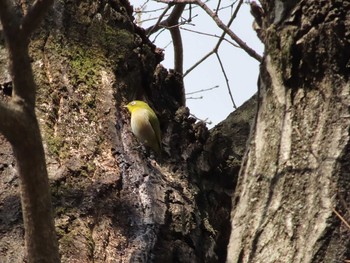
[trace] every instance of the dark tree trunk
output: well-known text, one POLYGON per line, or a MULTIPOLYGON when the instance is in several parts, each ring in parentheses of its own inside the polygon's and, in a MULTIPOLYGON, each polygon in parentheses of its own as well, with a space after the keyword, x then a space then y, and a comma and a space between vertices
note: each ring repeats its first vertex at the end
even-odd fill
MULTIPOLYGON (((143 31, 132 23, 131 8, 126 1, 66 1, 56 1, 42 26, 33 36, 30 46, 33 71, 38 88, 37 97, 37 112, 44 143, 55 214, 55 221, 59 242, 62 262, 223 262, 226 257, 226 248, 229 236, 229 219, 232 192, 250 128, 250 123, 255 112, 255 100, 253 99, 210 132, 204 125, 189 117, 188 109, 182 107, 182 80, 177 74, 167 71, 159 65, 162 55, 147 39, 143 31), (148 100, 158 114, 162 127, 164 150, 162 156, 152 158, 140 148, 129 127, 129 114, 122 106, 135 98, 148 100)), ((24 257, 23 231, 15 163, 8 143, 0 136, 0 262, 22 262, 24 257)), ((0 78, 2 86, 2 99, 7 99, 7 77, 5 58, 1 56, 0 78)))
POLYGON ((349 76, 350 40, 350 1, 261 1, 263 9, 259 34, 265 44, 265 54, 261 67, 258 111, 254 129, 239 177, 235 195, 233 199, 232 226, 227 262, 343 262, 350 258, 349 230, 332 211, 337 210, 349 222, 349 211, 348 207, 350 186, 349 162, 350 158, 349 137, 350 118, 349 114, 350 96, 349 76))

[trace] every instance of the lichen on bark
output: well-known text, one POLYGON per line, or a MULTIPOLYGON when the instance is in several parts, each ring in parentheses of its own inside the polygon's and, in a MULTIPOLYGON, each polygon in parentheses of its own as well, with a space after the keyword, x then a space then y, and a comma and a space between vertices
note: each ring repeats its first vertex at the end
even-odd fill
MULTIPOLYGON (((179 91, 184 88, 181 76, 160 66, 162 55, 156 47, 148 41, 143 31, 132 23, 131 8, 125 1, 57 1, 41 28, 33 35, 30 46, 33 70, 38 87, 37 94, 37 113, 45 147, 55 214, 56 231, 59 239, 62 262, 113 262, 117 259, 126 262, 143 261, 178 260, 184 262, 223 261, 226 255, 226 245, 228 241, 230 198, 248 133, 253 110, 248 115, 249 119, 241 118, 238 111, 234 115, 240 120, 227 125, 223 123, 211 132, 201 123, 190 117, 188 108, 182 107, 179 91), (147 99, 155 109, 161 121, 164 147, 163 155, 154 159, 140 149, 129 128, 129 115, 122 106, 134 98, 147 99), (223 141, 230 146, 215 157, 216 144, 223 141), (229 133, 232 127, 238 131, 237 144, 229 133)), ((0 239, 1 244, 8 242, 10 234, 15 238, 5 246, 7 252, 0 252, 0 262, 4 258, 19 262, 24 258, 23 252, 17 255, 12 251, 23 251, 21 220, 17 197, 10 198, 19 189, 11 153, 0 155, 0 163, 6 164, 1 177, 1 207, 12 206, 0 215, 1 222, 7 219, 6 212, 12 215, 13 220, 1 226, 5 233, 0 239)), ((1 149, 6 149, 6 141, 1 141, 1 149)))

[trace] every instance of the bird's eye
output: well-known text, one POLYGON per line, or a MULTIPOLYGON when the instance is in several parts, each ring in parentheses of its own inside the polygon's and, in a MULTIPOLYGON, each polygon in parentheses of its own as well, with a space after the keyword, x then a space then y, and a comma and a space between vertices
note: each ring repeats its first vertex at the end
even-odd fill
POLYGON ((134 101, 130 103, 132 104, 130 105, 135 105, 137 103, 134 101))

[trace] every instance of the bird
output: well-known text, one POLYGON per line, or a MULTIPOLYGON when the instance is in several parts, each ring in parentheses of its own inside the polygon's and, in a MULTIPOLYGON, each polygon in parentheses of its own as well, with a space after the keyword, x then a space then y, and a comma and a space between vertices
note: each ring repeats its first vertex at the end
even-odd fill
POLYGON ((129 103, 125 106, 131 114, 131 128, 132 132, 139 141, 154 150, 155 152, 160 153, 161 151, 161 133, 159 121, 157 116, 153 110, 146 102, 138 100, 134 100, 129 103))

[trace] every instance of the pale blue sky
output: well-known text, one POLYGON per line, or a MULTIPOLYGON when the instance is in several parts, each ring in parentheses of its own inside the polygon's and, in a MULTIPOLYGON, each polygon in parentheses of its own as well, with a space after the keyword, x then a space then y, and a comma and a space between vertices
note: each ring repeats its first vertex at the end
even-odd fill
MULTIPOLYGON (((225 80, 218 61, 215 55, 213 55, 200 65, 184 78, 186 94, 187 93, 203 89, 207 89, 218 85, 219 87, 215 89, 197 94, 189 95, 186 97, 198 97, 202 96, 202 99, 187 99, 187 105, 190 109, 192 114, 201 119, 206 119, 213 123, 207 127, 212 127, 219 122, 223 120, 234 110, 227 88, 225 80)), ((223 41, 219 53, 227 74, 235 103, 239 106, 252 96, 257 90, 257 80, 259 69, 259 63, 248 55, 241 49, 235 47, 223 41)), ((218 40, 217 38, 205 36, 183 30, 181 30, 184 49, 184 72, 196 62, 213 49, 218 40)), ((245 2, 242 6, 231 28, 240 38, 261 55, 263 51, 263 47, 252 28, 253 19, 249 11, 250 9, 249 5, 245 2)), ((192 10, 192 17, 198 14, 192 21, 192 25, 185 25, 186 28, 220 36, 221 32, 213 20, 200 8, 197 7, 192 10)), ((167 68, 173 68, 173 46, 169 44, 171 40, 169 32, 166 30, 156 38, 155 44, 159 47, 165 49, 165 60, 161 63, 167 68)), ((228 22, 232 11, 230 7, 219 12, 219 17, 224 23, 228 22)), ((165 5, 154 1, 148 1, 146 10, 152 10, 166 6, 165 5)), ((142 19, 146 19, 159 16, 161 12, 156 13, 147 13, 142 16, 142 19)), ((131 4, 138 8, 144 1, 136 0, 130 0, 131 4)), ((156 20, 145 22, 142 26, 146 28, 154 24, 156 20)), ((213 10, 216 6, 217 1, 210 1, 207 3, 213 10)), ((222 1, 223 5, 230 5, 233 1, 222 1)), ((149 38, 153 40, 155 36, 153 35, 149 38)), ((184 17, 188 18, 185 12, 184 17)), ((227 35, 227 39, 231 40, 227 35)))

